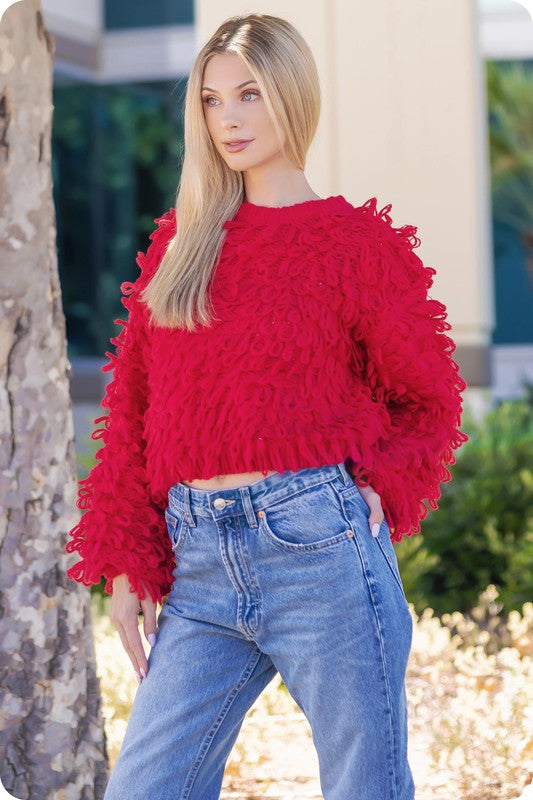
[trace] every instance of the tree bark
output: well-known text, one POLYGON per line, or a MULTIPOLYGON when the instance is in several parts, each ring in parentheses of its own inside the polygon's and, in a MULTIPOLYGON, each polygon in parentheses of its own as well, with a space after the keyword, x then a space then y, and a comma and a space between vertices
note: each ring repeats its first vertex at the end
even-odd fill
POLYGON ((53 204, 51 162, 52 86, 55 43, 45 26, 39 0, 20 0, 9 7, 0 20, 0 260, 2 275, 0 287, 0 574, 0 705, 0 776, 4 789, 21 800, 86 800, 103 797, 108 767, 92 631, 89 589, 65 578, 68 557, 64 550, 68 531, 76 522, 76 462, 65 326, 57 266, 55 209, 53 204))

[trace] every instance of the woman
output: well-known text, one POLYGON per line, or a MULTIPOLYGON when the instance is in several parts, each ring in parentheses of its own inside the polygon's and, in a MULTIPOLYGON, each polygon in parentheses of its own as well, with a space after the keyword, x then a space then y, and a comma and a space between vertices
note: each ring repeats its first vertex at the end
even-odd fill
POLYGON ((285 19, 251 14, 226 20, 198 54, 189 77, 185 106, 185 154, 176 206, 160 218, 147 253, 138 257, 141 274, 135 283, 121 284, 129 314, 109 365, 115 373, 102 404, 110 412, 93 436, 105 439, 95 467, 82 484, 78 506, 87 509, 66 548, 83 556, 67 575, 90 586, 104 576, 112 601, 111 615, 140 681, 121 752, 106 789, 105 800, 213 800, 219 796, 225 765, 247 710, 278 671, 309 721, 319 759, 321 787, 326 800, 412 800, 415 791, 407 756, 407 717, 404 681, 412 634, 412 622, 392 542, 419 531, 427 498, 434 509, 456 449, 468 437, 458 429, 464 383, 452 358, 444 305, 426 296, 434 273, 414 253, 416 227, 393 228, 387 207, 378 212, 375 197, 355 208, 343 196, 318 197, 304 175, 305 158, 320 115, 319 81, 312 54, 299 33, 285 19), (147 660, 136 623, 140 610, 151 649, 147 660), (156 602, 163 605, 156 624, 156 602))

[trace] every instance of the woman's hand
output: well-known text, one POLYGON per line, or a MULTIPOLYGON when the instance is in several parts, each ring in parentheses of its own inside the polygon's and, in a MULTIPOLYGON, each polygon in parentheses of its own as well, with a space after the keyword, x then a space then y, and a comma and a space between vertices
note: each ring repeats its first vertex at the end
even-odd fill
POLYGON ((378 536, 380 527, 384 517, 380 495, 370 485, 362 487, 357 484, 360 493, 370 509, 369 524, 370 530, 374 538, 378 536))
POLYGON ((148 669, 148 664, 142 643, 138 625, 138 615, 141 610, 144 618, 144 634, 152 647, 155 643, 156 621, 156 605, 147 593, 146 599, 140 601, 137 594, 130 591, 129 580, 126 574, 122 574, 113 578, 113 589, 110 616, 120 636, 123 645, 132 663, 139 682, 146 676, 148 669))

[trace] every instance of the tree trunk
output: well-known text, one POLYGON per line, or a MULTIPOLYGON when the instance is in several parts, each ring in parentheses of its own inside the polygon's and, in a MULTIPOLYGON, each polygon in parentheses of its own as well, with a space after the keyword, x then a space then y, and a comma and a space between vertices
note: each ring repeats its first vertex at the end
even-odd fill
POLYGON ((45 28, 39 0, 23 0, 8 7, 0 21, 0 255, 2 278, 0 286, 0 527, 0 690, 0 776, 4 789, 21 800, 73 800, 101 798, 107 778, 107 758, 92 633, 89 590, 65 578, 68 557, 64 550, 68 530, 76 523, 76 465, 65 326, 57 267, 55 217, 52 192, 51 151, 52 91, 54 40, 45 28))

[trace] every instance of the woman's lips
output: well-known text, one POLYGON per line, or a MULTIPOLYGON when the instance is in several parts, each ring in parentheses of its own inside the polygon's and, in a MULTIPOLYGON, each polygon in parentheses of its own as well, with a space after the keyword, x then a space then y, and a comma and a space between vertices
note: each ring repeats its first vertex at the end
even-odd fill
POLYGON ((229 152, 237 152, 244 149, 250 144, 252 140, 246 140, 248 141, 243 141, 235 144, 225 143, 224 144, 225 149, 229 152))

